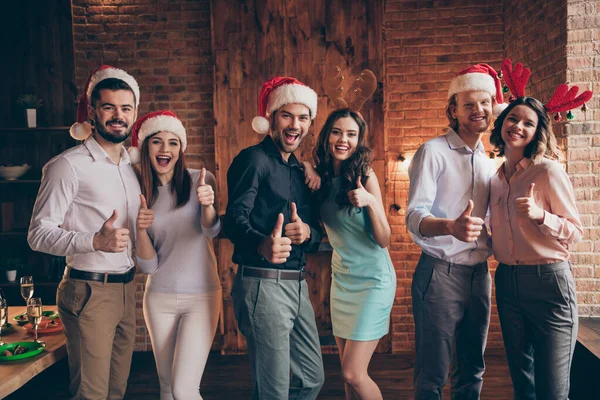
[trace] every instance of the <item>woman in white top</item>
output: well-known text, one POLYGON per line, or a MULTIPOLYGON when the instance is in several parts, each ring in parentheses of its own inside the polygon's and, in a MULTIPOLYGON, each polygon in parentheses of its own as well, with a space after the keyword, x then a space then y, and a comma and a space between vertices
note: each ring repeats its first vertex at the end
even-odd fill
POLYGON ((200 399, 199 386, 217 326, 221 304, 221 289, 211 240, 220 230, 220 222, 214 206, 215 192, 215 180, 213 175, 204 168, 197 170, 185 169, 184 151, 187 143, 185 128, 173 113, 166 111, 152 112, 141 118, 135 125, 132 132, 133 160, 141 156, 140 176, 142 192, 140 209, 138 215, 136 248, 138 265, 143 272, 149 273, 143 303, 143 309, 153 348, 159 376, 161 400, 179 399, 200 399))

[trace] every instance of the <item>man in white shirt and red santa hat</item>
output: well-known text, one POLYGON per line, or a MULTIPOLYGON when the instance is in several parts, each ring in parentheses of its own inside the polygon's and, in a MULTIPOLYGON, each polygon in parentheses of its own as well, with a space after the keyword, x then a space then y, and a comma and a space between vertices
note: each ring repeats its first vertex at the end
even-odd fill
POLYGON ((75 399, 122 399, 125 393, 135 338, 135 299, 134 262, 132 256, 137 213, 140 205, 140 188, 127 151, 122 144, 129 136, 137 115, 140 96, 139 86, 134 78, 123 70, 105 65, 92 72, 80 100, 77 113, 77 122, 71 127, 71 135, 83 143, 56 156, 44 166, 41 185, 34 208, 28 235, 28 242, 33 250, 66 257, 67 267, 57 290, 57 308, 65 330, 70 374, 70 395, 75 399))

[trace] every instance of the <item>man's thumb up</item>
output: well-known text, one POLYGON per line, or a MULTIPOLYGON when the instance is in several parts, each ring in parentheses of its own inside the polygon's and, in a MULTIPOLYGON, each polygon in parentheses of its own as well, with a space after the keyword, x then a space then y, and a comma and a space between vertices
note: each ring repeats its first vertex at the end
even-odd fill
POLYGON ((474 204, 472 200, 469 200, 468 204, 465 210, 463 211, 462 216, 466 217, 470 217, 471 215, 471 213, 474 207, 474 204))
POLYGON ((291 204, 291 216, 290 221, 292 222, 296 222, 300 219, 299 218, 297 211, 297 207, 294 201, 291 204))
POLYGON ((282 236, 282 231, 283 227, 284 217, 282 213, 279 213, 277 219, 277 220, 271 235, 274 238, 281 238, 282 236))
POLYGON ((113 225, 116 220, 117 220, 118 216, 118 214, 116 210, 113 210, 111 217, 104 222, 103 227, 104 228, 106 228, 113 229, 113 225))

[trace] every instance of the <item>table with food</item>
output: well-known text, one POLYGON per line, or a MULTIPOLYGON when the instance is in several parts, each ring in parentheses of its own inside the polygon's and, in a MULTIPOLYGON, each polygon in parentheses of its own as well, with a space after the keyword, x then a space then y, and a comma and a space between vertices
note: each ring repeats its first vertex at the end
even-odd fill
POLYGON ((3 398, 21 387, 35 376, 66 356, 66 341, 61 322, 55 306, 44 306, 41 318, 34 318, 25 306, 9 306, 6 321, 2 326, 0 344, 0 366, 0 398, 3 398), (35 341, 35 327, 32 323, 37 324, 37 330, 38 342, 35 341))

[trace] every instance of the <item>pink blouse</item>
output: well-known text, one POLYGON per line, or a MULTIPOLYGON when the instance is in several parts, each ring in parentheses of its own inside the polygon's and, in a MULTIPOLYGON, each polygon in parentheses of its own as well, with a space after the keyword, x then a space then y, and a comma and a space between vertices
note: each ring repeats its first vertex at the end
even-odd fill
POLYGON ((490 209, 493 254, 498 262, 509 265, 527 265, 546 264, 566 260, 569 255, 566 245, 578 242, 582 237, 583 231, 575 201, 572 185, 567 174, 559 163, 546 158, 536 162, 524 157, 517 165, 517 170, 508 182, 501 166, 491 180, 490 209), (527 197, 530 183, 535 183, 534 196, 536 204, 545 210, 544 221, 540 224, 526 217, 517 215, 515 201, 518 197, 527 197))

